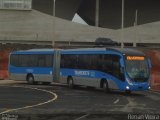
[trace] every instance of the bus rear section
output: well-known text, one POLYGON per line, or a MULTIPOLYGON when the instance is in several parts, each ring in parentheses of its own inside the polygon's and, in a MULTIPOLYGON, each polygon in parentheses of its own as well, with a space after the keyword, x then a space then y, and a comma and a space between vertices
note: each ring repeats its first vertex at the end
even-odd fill
POLYGON ((38 82, 42 82, 46 84, 48 84, 52 82, 53 80, 53 70, 54 72, 53 64, 54 54, 54 50, 50 50, 38 49, 34 50, 33 48, 33 50, 29 50, 23 51, 12 52, 10 55, 9 70, 9 75, 10 79, 17 80, 25 80, 30 84, 34 84, 38 82))

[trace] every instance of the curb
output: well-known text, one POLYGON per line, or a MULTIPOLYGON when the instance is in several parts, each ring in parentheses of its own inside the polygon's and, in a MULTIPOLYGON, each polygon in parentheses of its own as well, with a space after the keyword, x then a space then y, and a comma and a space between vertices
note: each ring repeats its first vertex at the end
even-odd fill
POLYGON ((159 91, 157 90, 150 89, 149 91, 152 92, 159 93, 160 95, 160 89, 159 91))

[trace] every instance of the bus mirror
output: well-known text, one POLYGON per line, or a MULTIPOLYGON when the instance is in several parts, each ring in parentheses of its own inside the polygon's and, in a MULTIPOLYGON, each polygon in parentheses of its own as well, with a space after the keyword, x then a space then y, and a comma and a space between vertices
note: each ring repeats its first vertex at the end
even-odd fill
POLYGON ((120 62, 121 67, 125 68, 124 67, 124 62, 122 58, 121 57, 120 62))
POLYGON ((152 63, 150 58, 148 58, 149 69, 150 68, 152 68, 152 63))
POLYGON ((124 67, 120 67, 120 71, 123 75, 124 71, 124 67))

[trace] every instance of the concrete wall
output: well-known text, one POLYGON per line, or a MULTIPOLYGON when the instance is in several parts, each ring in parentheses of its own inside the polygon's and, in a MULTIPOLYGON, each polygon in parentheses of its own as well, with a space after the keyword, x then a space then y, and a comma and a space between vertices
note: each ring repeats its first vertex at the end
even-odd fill
POLYGON ((56 41, 85 42, 94 42, 96 38, 100 37, 104 37, 111 38, 117 41, 117 42, 121 42, 123 38, 123 43, 124 42, 132 43, 135 41, 138 43, 160 43, 160 39, 159 41, 160 35, 159 33, 160 29, 160 22, 157 22, 141 25, 134 27, 125 28, 124 30, 123 37, 122 36, 122 31, 120 30, 115 30, 103 28, 94 27, 75 23, 73 22, 58 18, 55 18, 49 15, 39 12, 35 10, 29 11, 11 11, 1 10, 0 13, 0 38, 1 42, 23 42, 27 43, 34 42, 40 42, 43 44, 51 44, 52 41, 56 41))
MULTIPOLYGON (((125 0, 124 15, 124 26, 127 27, 132 27, 135 21, 135 14, 136 10, 138 11, 137 18, 138 18, 137 23, 139 25, 159 21, 160 19, 160 0, 125 0)), ((74 16, 76 12, 90 25, 95 25, 95 8, 96 0, 56 0, 56 16, 64 19, 71 20, 74 16)), ((99 26, 105 28, 116 29, 120 29, 121 27, 121 16, 122 4, 122 0, 99 0, 99 26)), ((37 10, 44 13, 51 15, 53 15, 53 0, 33 0, 33 9, 37 10)))
MULTIPOLYGON (((56 0, 55 5, 56 6, 55 9, 55 13, 57 17, 69 20, 73 20, 72 19, 79 8, 80 5, 83 0, 56 0)), ((54 5, 53 1, 55 0, 32 0, 33 2, 33 9, 37 10, 44 13, 51 15, 53 15, 53 3, 54 5)))
POLYGON ((0 40, 3 41, 19 41, 23 42, 36 41, 47 41, 45 42, 54 41, 83 41, 93 41, 98 37, 111 37, 113 33, 112 30, 108 29, 97 28, 95 27, 83 25, 75 23, 65 20, 59 18, 55 18, 51 16, 34 10, 32 11, 9 11, 1 10, 0 13, 0 40))
MULTIPOLYGON (((160 27, 160 22, 152 22, 154 23, 142 24, 144 25, 139 25, 135 27, 134 26, 127 28, 124 29, 124 34, 123 41, 126 42, 130 42, 145 43, 160 43, 160 33, 159 35, 160 27)), ((115 33, 116 38, 120 38, 121 40, 121 30, 116 30, 115 33)))

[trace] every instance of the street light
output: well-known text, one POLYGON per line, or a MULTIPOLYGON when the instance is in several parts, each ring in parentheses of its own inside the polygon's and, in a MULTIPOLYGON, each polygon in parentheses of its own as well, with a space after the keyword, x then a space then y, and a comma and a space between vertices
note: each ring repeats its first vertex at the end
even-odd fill
POLYGON ((55 12, 55 6, 56 0, 53 0, 53 14, 54 18, 56 13, 55 12))
POLYGON ((55 30, 55 25, 56 27, 55 20, 56 13, 55 10, 55 5, 56 7, 55 3, 56 5, 56 0, 53 0, 53 36, 52 45, 54 48, 55 40, 55 35, 56 37, 55 30))
POLYGON ((138 41, 137 36, 137 20, 138 10, 136 8, 135 15, 134 27, 135 31, 135 40, 133 42, 133 47, 137 47, 137 41, 138 43, 137 39, 138 41))
POLYGON ((121 23, 121 48, 125 47, 124 46, 124 42, 123 44, 124 40, 123 42, 124 36, 124 0, 122 0, 122 10, 121 23))
POLYGON ((99 0, 96 0, 96 4, 95 15, 95 26, 98 27, 99 25, 99 0))

